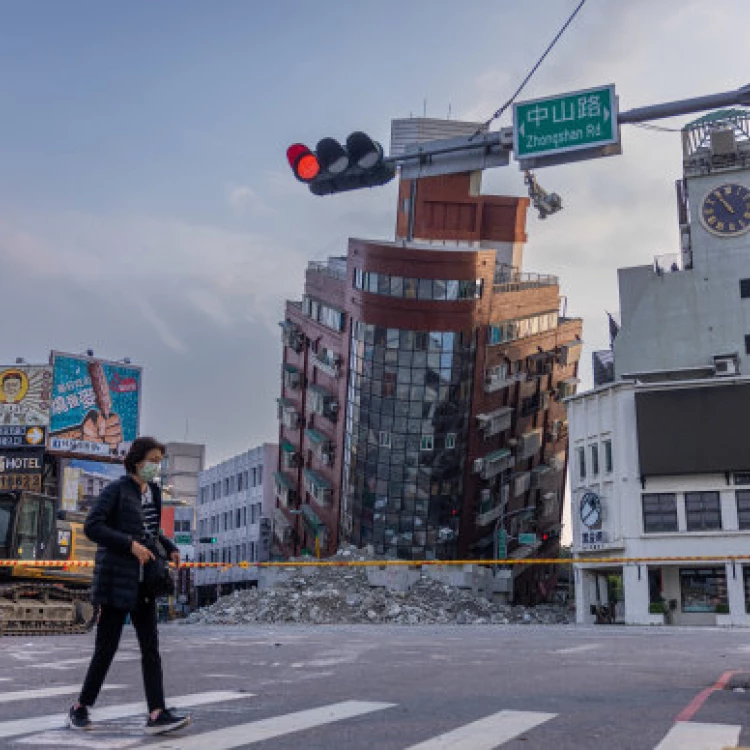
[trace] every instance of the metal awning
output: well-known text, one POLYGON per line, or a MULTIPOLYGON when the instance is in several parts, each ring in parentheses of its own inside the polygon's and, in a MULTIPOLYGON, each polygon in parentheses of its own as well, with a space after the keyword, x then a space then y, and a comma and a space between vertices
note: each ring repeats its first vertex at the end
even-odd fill
POLYGON ((493 463, 500 460, 510 457, 511 453, 510 449, 501 449, 491 453, 484 457, 484 461, 487 463, 493 463))
POLYGON ((274 475, 275 482, 280 486, 286 489, 293 489, 294 485, 293 481, 283 472, 276 472, 274 475))
POLYGON ((304 470, 305 477, 310 484, 322 489, 331 489, 331 483, 324 477, 315 471, 308 469, 304 470))
POLYGON ((321 396, 324 398, 332 398, 331 392, 326 388, 320 385, 316 384, 312 384, 308 386, 308 390, 321 396))
POLYGON ((295 409, 295 403, 287 398, 281 397, 277 399, 277 403, 284 409, 295 409))
POLYGON ((496 418, 511 414, 513 411, 512 407, 505 406, 497 409, 491 412, 477 414, 477 418, 482 421, 495 419, 496 418))
POLYGON ((284 370, 291 373, 298 373, 300 369, 293 365, 288 363, 284 363, 284 370))
POLYGON ((532 469, 532 474, 543 475, 551 471, 551 467, 545 464, 541 464, 532 469))
POLYGON ((303 505, 301 509, 303 520, 316 534, 321 528, 325 528, 323 522, 315 512, 310 505, 303 505))
POLYGON ((282 450, 288 453, 295 453, 297 450, 295 446, 290 442, 286 440, 282 440, 281 445, 282 450))
POLYGON ((305 436, 313 443, 317 445, 330 441, 329 440, 326 435, 319 431, 315 429, 310 428, 305 430, 305 436))
POLYGON ((560 381, 559 382, 558 384, 571 385, 575 385, 581 382, 579 378, 575 377, 571 377, 560 381))

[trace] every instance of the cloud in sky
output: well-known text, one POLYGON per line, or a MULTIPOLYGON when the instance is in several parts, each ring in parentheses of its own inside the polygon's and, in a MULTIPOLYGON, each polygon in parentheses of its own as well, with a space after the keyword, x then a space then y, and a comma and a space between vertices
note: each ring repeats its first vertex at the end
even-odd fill
MULTIPOLYGON (((287 20, 304 5, 296 0, 283 0, 256 8, 241 0, 226 0, 221 10, 188 0, 179 7, 134 0, 122 16, 90 5, 71 7, 49 0, 9 7, 0 30, 0 66, 9 109, 0 142, 0 283, 5 309, 14 312, 0 324, 0 361, 42 360, 52 348, 79 352, 89 347, 105 357, 129 356, 144 367, 144 428, 170 438, 205 439, 211 461, 277 437, 275 411, 281 350, 278 325, 285 299, 301 297, 307 260, 345 253, 348 237, 391 239, 395 222, 396 186, 318 199, 292 177, 283 155, 287 145, 363 129, 387 143, 389 119, 421 111, 425 97, 433 114, 452 104, 453 116, 483 121, 505 102, 576 4, 574 0, 539 0, 535 3, 498 4, 495 0, 431 0, 429 15, 422 4, 382 0, 376 4, 370 33, 386 35, 400 55, 387 55, 380 46, 363 44, 359 6, 332 0, 298 33, 287 20), (340 44, 309 46, 309 38, 336 38, 340 44)), ((673 181, 681 175, 680 135, 648 132, 623 126, 623 156, 537 171, 541 185, 562 195, 564 210, 543 222, 529 213, 526 268, 559 275, 570 313, 583 316, 587 351, 607 345, 605 310, 617 309, 616 267, 649 263, 653 256, 678 248, 673 181)), ((602 0, 586 5, 519 98, 530 98, 615 82, 623 109, 733 88, 749 82, 750 53, 741 19, 746 15, 745 0, 708 4, 694 0, 602 0)), ((485 173, 484 192, 525 195, 522 175, 514 165, 485 173)), ((662 123, 677 128, 690 117, 662 123)), ((584 359, 584 384, 590 381, 590 368, 584 359)))

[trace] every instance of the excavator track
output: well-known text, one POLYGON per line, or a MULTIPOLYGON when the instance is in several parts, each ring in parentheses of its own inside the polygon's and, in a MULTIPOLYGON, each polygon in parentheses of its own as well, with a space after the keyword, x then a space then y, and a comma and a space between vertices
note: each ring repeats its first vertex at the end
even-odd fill
POLYGON ((96 622, 97 611, 90 601, 90 587, 83 587, 75 589, 56 584, 32 583, 0 584, 0 636, 24 636, 62 634, 66 635, 87 633, 96 622))

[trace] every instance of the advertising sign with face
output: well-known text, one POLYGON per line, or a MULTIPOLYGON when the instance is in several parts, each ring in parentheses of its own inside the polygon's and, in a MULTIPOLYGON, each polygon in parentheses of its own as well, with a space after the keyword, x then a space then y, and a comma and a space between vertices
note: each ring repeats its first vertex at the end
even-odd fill
POLYGON ((48 366, 30 366, 24 365, 0 366, 0 426, 35 427, 46 428, 49 423, 52 386, 52 368, 48 366))

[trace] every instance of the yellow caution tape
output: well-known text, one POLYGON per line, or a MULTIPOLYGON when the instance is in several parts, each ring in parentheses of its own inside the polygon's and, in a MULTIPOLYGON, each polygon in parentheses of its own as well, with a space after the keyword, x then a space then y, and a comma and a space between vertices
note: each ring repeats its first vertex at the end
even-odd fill
MULTIPOLYGON (((398 567, 488 565, 562 565, 605 564, 653 564, 673 562, 731 562, 750 561, 750 555, 717 556, 628 557, 545 558, 482 559, 454 560, 319 560, 256 562, 243 561, 235 563, 221 562, 181 562, 179 567, 189 569, 206 569, 215 568, 226 570, 236 566, 243 569, 256 568, 331 567, 398 567)), ((0 567, 42 567, 49 568, 94 567, 94 561, 74 560, 0 560, 0 567)))

